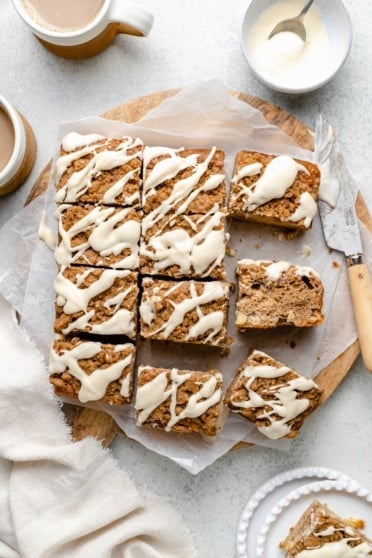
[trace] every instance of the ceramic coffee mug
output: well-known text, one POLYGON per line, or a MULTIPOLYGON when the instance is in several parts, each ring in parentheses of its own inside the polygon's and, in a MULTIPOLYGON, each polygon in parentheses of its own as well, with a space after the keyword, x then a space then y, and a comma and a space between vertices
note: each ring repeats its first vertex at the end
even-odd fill
POLYGON ((36 144, 34 134, 27 120, 0 94, 0 196, 4 195, 15 189, 23 183, 32 170, 35 159, 36 151, 36 144))
MULTIPOLYGON (((52 2, 58 7, 58 2, 65 8, 66 14, 70 13, 73 19, 76 14, 76 9, 67 10, 68 2, 61 0, 49 0, 50 4, 45 0, 13 0, 14 6, 20 16, 47 49, 58 55, 71 58, 80 58, 94 55, 102 51, 113 41, 117 34, 123 33, 131 35, 142 36, 147 36, 153 25, 153 15, 136 4, 131 0, 96 0, 96 13, 83 24, 80 20, 76 26, 71 22, 66 26, 60 26, 58 22, 44 18, 37 9, 44 6, 45 11, 53 15, 52 2)), ((56 15, 60 10, 54 9, 56 15)))

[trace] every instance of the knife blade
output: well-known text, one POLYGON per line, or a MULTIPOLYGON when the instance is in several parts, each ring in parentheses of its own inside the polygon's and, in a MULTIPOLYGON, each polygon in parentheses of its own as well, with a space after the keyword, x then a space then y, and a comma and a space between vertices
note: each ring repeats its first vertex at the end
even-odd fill
POLYGON ((327 164, 331 170, 338 187, 334 204, 320 200, 318 202, 319 212, 325 240, 329 248, 343 252, 346 258, 348 270, 349 283, 354 313, 363 360, 367 370, 372 371, 372 284, 368 269, 363 259, 363 250, 355 204, 354 195, 356 191, 354 182, 350 174, 332 128, 320 114, 317 120, 316 137, 327 138, 323 155, 326 153, 327 164))

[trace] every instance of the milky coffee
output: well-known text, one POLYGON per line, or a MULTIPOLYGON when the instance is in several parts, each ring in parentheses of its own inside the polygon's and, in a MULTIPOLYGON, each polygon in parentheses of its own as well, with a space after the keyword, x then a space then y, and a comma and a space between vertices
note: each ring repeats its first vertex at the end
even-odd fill
POLYGON ((31 18, 40 26, 50 31, 63 32, 75 31, 83 28, 93 20, 103 6, 105 0, 22 0, 26 11, 31 18))
POLYGON ((13 126, 11 121, 9 117, 5 111, 0 107, 0 171, 3 170, 10 159, 14 149, 15 141, 15 135, 13 126))

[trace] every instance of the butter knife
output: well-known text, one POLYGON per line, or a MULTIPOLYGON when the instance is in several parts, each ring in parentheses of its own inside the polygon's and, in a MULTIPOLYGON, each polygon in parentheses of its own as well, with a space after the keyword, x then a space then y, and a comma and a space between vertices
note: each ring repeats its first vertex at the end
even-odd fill
POLYGON ((338 184, 338 196, 333 207, 328 203, 322 201, 318 202, 320 216, 325 240, 329 248, 343 252, 346 258, 348 270, 349 283, 354 313, 363 360, 367 370, 372 371, 372 285, 367 266, 363 260, 363 250, 355 206, 353 180, 349 172, 338 144, 333 130, 323 117, 318 117, 316 134, 322 135, 323 140, 327 136, 328 146, 327 160, 333 170, 333 177, 338 184))

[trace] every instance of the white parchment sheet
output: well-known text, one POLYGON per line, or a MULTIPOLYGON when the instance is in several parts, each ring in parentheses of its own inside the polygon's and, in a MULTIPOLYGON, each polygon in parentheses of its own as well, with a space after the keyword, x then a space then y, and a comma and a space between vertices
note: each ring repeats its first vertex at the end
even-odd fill
MULTIPOLYGON (((291 240, 267 227, 234 222, 230 223, 230 245, 235 255, 226 257, 228 280, 235 283, 234 271, 237 260, 242 258, 286 260, 294 263, 313 267, 320 274, 325 289, 324 312, 326 319, 322 326, 302 330, 290 328, 264 332, 239 334, 234 329, 235 293, 231 294, 229 317, 229 334, 235 341, 228 356, 222 356, 215 348, 199 347, 185 348, 165 343, 139 341, 137 363, 200 370, 218 368, 223 372, 225 388, 251 348, 262 350, 303 374, 313 376, 346 349, 356 338, 346 275, 343 269, 341 253, 329 253, 324 242, 318 216, 311 229, 291 240)), ((134 125, 94 117, 61 125, 56 142, 54 156, 57 156, 60 140, 67 132, 96 133, 117 137, 124 135, 139 136, 149 145, 164 145, 172 147, 211 147, 215 145, 225 150, 227 183, 231 177, 234 154, 243 148, 277 154, 285 154, 311 160, 312 153, 298 147, 293 140, 274 126, 268 124, 260 112, 230 95, 225 85, 216 80, 209 80, 183 90, 173 97, 164 101, 134 125)), ((8 222, 0 232, 0 290, 22 316, 22 323, 29 331, 48 361, 49 349, 53 338, 54 300, 53 282, 57 272, 53 253, 44 243, 37 240, 37 231, 42 209, 46 210, 49 226, 56 230, 54 195, 54 185, 52 179, 47 191, 8 222)), ((135 426, 133 408, 128 406, 121 409, 94 403, 90 407, 104 409, 111 414, 127 435, 152 450, 170 458, 195 475, 212 463, 241 440, 263 445, 286 449, 291 445, 288 441, 272 441, 261 435, 251 423, 236 415, 230 413, 223 429, 215 439, 156 431, 135 426)), ((372 254, 371 235, 361 226, 366 254, 372 254)), ((305 423, 304 428, 312 426, 305 423)))

